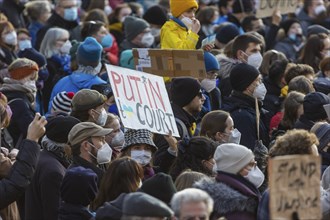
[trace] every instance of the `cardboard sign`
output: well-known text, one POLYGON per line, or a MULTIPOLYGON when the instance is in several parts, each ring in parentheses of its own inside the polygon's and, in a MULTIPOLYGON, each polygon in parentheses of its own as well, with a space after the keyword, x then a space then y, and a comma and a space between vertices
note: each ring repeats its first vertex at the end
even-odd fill
POLYGON ((256 7, 257 11, 256 16, 259 18, 267 17, 272 16, 273 13, 275 9, 279 9, 282 14, 292 13, 295 12, 297 8, 299 5, 299 0, 256 0, 256 7))
POLYGON ((280 156, 269 160, 269 170, 270 208, 271 219, 292 219, 292 214, 296 212, 300 220, 307 219, 305 220, 322 219, 321 209, 320 192, 320 157, 309 155, 289 155, 287 156, 280 156))
POLYGON ((108 75, 120 116, 123 124, 126 128, 137 129, 149 129, 151 132, 168 135, 171 130, 173 136, 179 137, 179 135, 173 113, 165 86, 163 78, 158 76, 153 75, 112 65, 106 65, 108 75))
POLYGON ((204 62, 204 52, 201 50, 179 50, 157 49, 147 49, 144 48, 140 49, 133 49, 133 55, 135 64, 137 70, 145 72, 164 77, 168 77, 189 76, 196 78, 205 78, 206 74, 204 62))

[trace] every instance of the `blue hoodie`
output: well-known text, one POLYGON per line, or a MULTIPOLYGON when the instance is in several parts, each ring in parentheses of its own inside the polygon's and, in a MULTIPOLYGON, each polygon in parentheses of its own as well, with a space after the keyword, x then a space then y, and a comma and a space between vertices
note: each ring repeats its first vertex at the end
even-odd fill
POLYGON ((106 84, 107 82, 98 77, 100 76, 83 73, 74 72, 74 73, 68 76, 64 77, 57 82, 52 91, 49 104, 48 112, 50 112, 51 108, 51 104, 54 97, 55 96, 59 93, 63 91, 69 92, 73 92, 75 93, 82 89, 90 89, 92 85, 101 84, 106 84))

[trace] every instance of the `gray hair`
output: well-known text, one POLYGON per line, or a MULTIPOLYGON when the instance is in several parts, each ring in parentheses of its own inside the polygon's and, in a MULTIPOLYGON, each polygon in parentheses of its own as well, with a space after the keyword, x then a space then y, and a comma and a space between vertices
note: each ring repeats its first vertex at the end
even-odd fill
POLYGON ((49 58, 53 56, 54 55, 59 53, 59 49, 55 48, 56 41, 61 38, 62 35, 66 34, 69 36, 70 36, 68 31, 64 29, 60 28, 50 28, 46 33, 41 43, 40 49, 40 53, 41 53, 47 58, 49 58))
POLYGON ((213 210, 213 200, 209 195, 209 194, 202 190, 193 188, 188 188, 174 194, 174 195, 171 200, 171 207, 174 212, 176 217, 179 217, 182 204, 187 203, 196 202, 203 202, 206 204, 209 215, 213 210))
POLYGON ((30 18, 34 21, 38 20, 42 15, 48 12, 51 12, 51 4, 47 1, 35 1, 31 2, 27 2, 25 6, 25 10, 30 18))

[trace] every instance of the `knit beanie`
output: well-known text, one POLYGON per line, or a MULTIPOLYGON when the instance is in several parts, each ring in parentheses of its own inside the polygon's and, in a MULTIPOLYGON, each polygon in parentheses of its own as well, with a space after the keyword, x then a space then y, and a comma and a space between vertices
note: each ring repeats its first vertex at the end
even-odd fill
POLYGON ((90 202, 94 200, 96 195, 98 191, 98 185, 97 187, 98 178, 97 174, 91 169, 87 169, 81 166, 77 166, 67 170, 62 182, 60 190, 62 200, 67 203, 78 205, 87 206, 90 202))
POLYGON ((233 6, 232 7, 233 13, 239 13, 246 12, 244 13, 252 12, 254 9, 253 1, 251 0, 234 0, 233 6))
POLYGON ((73 40, 71 41, 72 47, 70 49, 69 54, 71 58, 71 60, 76 60, 77 58, 77 54, 78 48, 80 45, 82 43, 77 41, 77 40, 73 40))
POLYGON ((233 69, 231 70, 230 75, 230 82, 232 86, 233 90, 243 92, 259 75, 260 74, 258 70, 254 67, 245 63, 240 63, 236 65, 235 65, 233 69))
POLYGON ((162 173, 160 172, 143 182, 142 186, 141 187, 138 191, 140 191, 148 194, 162 201, 167 204, 170 204, 170 202, 173 196, 176 192, 176 189, 172 179, 168 174, 162 173))
POLYGON ((321 151, 330 143, 330 124, 326 123, 322 125, 315 131, 315 133, 319 141, 318 149, 321 151))
POLYGON ((196 0, 170 0, 170 9, 171 13, 173 16, 178 18, 181 14, 188 10, 192 8, 194 8, 198 9, 198 4, 196 0))
POLYGON ((91 109, 99 106, 103 104, 106 100, 106 96, 103 95, 98 92, 99 91, 88 89, 82 89, 76 93, 72 99, 71 104, 72 102, 72 111, 83 111, 91 109))
POLYGON ((71 102, 74 95, 74 93, 72 92, 68 92, 64 91, 59 93, 53 98, 52 103, 52 110, 57 112, 61 112, 66 114, 70 114, 71 110, 71 102))
POLYGON ((172 79, 170 90, 170 97, 173 103, 181 107, 183 107, 187 105, 199 94, 201 87, 200 83, 195 79, 191 77, 178 77, 172 79))
POLYGON ((204 61, 206 72, 212 71, 216 71, 220 70, 220 66, 218 61, 214 55, 208 52, 204 52, 204 61))
POLYGON ((18 53, 18 57, 22 58, 26 58, 36 62, 40 68, 46 65, 47 64, 45 56, 33 48, 27 48, 23 50, 20 50, 18 53))
POLYGON ((322 105, 330 104, 330 97, 320 92, 313 92, 308 94, 304 97, 303 105, 304 115, 307 119, 308 119, 315 122, 321 120, 327 119, 328 118, 325 110, 322 105))
POLYGON ((79 65, 96 67, 100 62, 101 60, 101 56, 103 48, 102 47, 96 40, 95 38, 91 37, 87 37, 84 42, 81 43, 78 48, 77 53, 77 61, 79 65))
POLYGON ((228 24, 218 30, 216 34, 216 38, 220 43, 225 44, 226 44, 237 36, 239 35, 239 30, 236 25, 232 24, 228 24))
POLYGON ((254 159, 254 156, 251 150, 246 147, 242 145, 231 143, 225 143, 227 144, 222 144, 218 146, 216 150, 214 155, 214 159, 216 163, 217 171, 221 171, 233 174, 236 174, 244 168, 250 162, 254 159))
POLYGON ((58 115, 60 116, 53 117, 49 119, 47 125, 45 126, 46 130, 45 134, 47 138, 55 142, 60 143, 67 143, 68 141, 68 135, 70 131, 76 124, 81 123, 79 122, 81 121, 74 117, 70 116, 66 116, 58 115))
POLYGON ((316 25, 312 25, 307 28, 307 39, 310 35, 314 34, 318 34, 323 33, 329 35, 330 33, 330 31, 326 28, 320 25, 314 24, 316 25))
POLYGON ((289 18, 291 19, 288 19, 282 22, 280 26, 282 27, 286 35, 287 35, 288 32, 290 28, 294 23, 299 23, 300 25, 300 21, 299 20, 294 18, 289 18))
POLYGON ((149 28, 149 24, 143 19, 135 17, 129 16, 125 18, 124 24, 124 28, 125 36, 128 41, 132 41, 135 37, 141 33, 147 28, 149 28))
POLYGON ((38 64, 35 62, 29 59, 25 58, 19 58, 15 60, 9 65, 8 70, 10 74, 10 77, 15 80, 20 80, 25 78, 34 73, 39 71, 38 64))
POLYGON ((147 21, 150 24, 158 25, 162 26, 168 19, 167 16, 167 12, 165 8, 161 6, 157 5, 154 5, 147 10, 143 16, 143 19, 147 21))

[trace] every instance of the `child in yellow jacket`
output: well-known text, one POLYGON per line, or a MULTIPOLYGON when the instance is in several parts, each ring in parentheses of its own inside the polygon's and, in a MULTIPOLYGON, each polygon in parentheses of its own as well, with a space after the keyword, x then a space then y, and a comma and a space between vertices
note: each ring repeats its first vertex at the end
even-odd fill
POLYGON ((194 0, 170 0, 170 8, 172 15, 169 21, 166 22, 161 29, 161 49, 196 49, 196 45, 199 37, 197 33, 199 32, 201 26, 199 21, 195 17, 195 13, 198 8, 198 3, 194 0))

